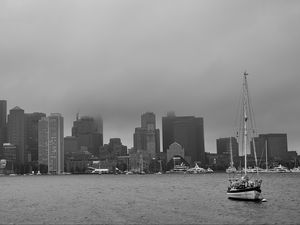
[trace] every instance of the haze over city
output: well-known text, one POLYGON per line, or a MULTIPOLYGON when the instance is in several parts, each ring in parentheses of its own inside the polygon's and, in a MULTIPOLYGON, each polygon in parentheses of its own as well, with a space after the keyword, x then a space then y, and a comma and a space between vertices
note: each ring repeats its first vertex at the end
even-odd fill
POLYGON ((234 135, 235 120, 242 82, 242 74, 246 69, 249 74, 248 79, 258 132, 263 133, 287 133, 289 147, 289 151, 295 150, 300 153, 299 129, 300 125, 300 89, 299 64, 300 52, 299 41, 300 1, 179 1, 175 0, 165 1, 73 1, 10 1, 0 1, 0 99, 6 99, 8 103, 8 110, 18 105, 27 112, 60 112, 65 119, 65 136, 70 135, 72 124, 77 114, 92 116, 102 116, 104 123, 104 144, 112 137, 120 137, 123 143, 129 147, 133 146, 133 136, 134 128, 140 126, 140 117, 142 113, 149 111, 156 113, 157 127, 161 130, 161 117, 171 110, 179 116, 188 115, 204 118, 205 150, 209 152, 216 152, 216 138, 234 135))

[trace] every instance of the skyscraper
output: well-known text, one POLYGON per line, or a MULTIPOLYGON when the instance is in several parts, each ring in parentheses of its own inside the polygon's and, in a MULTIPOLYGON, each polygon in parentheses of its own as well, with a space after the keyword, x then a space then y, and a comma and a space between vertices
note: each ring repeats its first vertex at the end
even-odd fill
POLYGON ((47 156, 48 173, 59 174, 64 172, 64 130, 63 117, 58 113, 52 113, 46 118, 42 118, 39 122, 38 128, 39 132, 39 163, 43 164, 46 163, 46 153, 47 156))
POLYGON ((3 143, 5 143, 7 138, 7 104, 6 100, 0 100, 0 151, 3 146, 3 143))
POLYGON ((5 100, 0 100, 0 127, 2 127, 6 126, 7 120, 7 101, 5 100))
POLYGON ((25 146, 24 147, 25 141, 25 134, 24 123, 25 121, 24 110, 16 106, 15 108, 11 109, 9 114, 8 117, 8 142, 17 146, 17 162, 21 164, 23 164, 27 161, 25 157, 25 150, 24 152, 25 146))
POLYGON ((56 113, 52 113, 48 118, 49 123, 48 134, 48 147, 49 145, 48 152, 48 172, 53 173, 58 173, 64 172, 64 142, 63 144, 64 138, 64 123, 63 118, 60 114, 56 113))
POLYGON ((98 131, 98 129, 101 129, 101 125, 98 125, 102 122, 97 121, 96 122, 94 118, 91 117, 86 116, 79 118, 77 117, 75 122, 74 120, 72 130, 72 136, 77 138, 79 148, 83 147, 87 148, 89 152, 97 156, 99 155, 99 150, 100 146, 103 146, 103 134, 98 131))
POLYGON ((192 116, 186 116, 178 117, 173 113, 168 113, 168 115, 162 118, 163 140, 163 151, 166 152, 170 145, 175 142, 179 143, 183 147, 185 151, 185 157, 189 163, 200 162, 202 165, 205 164, 205 158, 204 135, 204 131, 203 118, 200 118, 192 116))
POLYGON ((217 154, 220 155, 228 155, 230 158, 230 153, 232 149, 232 156, 234 157, 238 157, 239 155, 239 151, 237 139, 234 137, 229 137, 227 138, 221 138, 217 139, 217 154))
POLYGON ((40 113, 36 112, 34 113, 26 113, 25 116, 25 153, 27 153, 29 161, 36 162, 38 161, 38 124, 39 120, 43 117, 47 117, 45 113, 40 113))
POLYGON ((155 114, 152 112, 148 112, 141 115, 141 127, 135 128, 134 139, 134 147, 136 150, 140 150, 145 151, 149 154, 151 158, 156 158, 156 157, 160 151, 160 146, 159 129, 156 129, 156 123, 155 114))
POLYGON ((38 123, 38 161, 39 165, 49 166, 48 165, 48 118, 46 117, 44 117, 40 119, 38 123))
MULTIPOLYGON (((260 134, 259 137, 254 138, 255 147, 256 153, 256 155, 259 161, 265 160, 266 158, 266 150, 267 152, 267 158, 269 161, 273 160, 277 161, 278 160, 282 160, 286 159, 288 150, 287 135, 288 134, 282 133, 272 133, 270 134, 260 134)), ((254 152, 253 145, 251 147, 251 153, 254 157, 254 152)))

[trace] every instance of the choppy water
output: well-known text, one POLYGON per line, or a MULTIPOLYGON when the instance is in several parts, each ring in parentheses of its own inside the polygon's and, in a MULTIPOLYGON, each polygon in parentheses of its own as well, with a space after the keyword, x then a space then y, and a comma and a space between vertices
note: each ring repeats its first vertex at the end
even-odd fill
POLYGON ((6 224, 11 223, 22 224, 125 224, 214 224, 299 224, 300 218, 300 174, 263 174, 263 196, 269 201, 261 203, 234 201, 227 199, 226 195, 227 183, 227 174, 215 173, 217 174, 185 175, 181 174, 147 175, 77 175, 55 176, 32 176, 0 177, 0 224, 6 224))

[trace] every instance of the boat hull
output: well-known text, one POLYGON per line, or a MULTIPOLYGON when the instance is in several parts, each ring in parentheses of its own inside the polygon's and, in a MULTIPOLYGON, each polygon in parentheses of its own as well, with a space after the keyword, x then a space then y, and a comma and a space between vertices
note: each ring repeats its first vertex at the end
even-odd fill
POLYGON ((229 199, 242 200, 258 201, 262 199, 261 192, 262 191, 258 188, 250 188, 250 189, 232 190, 227 191, 227 195, 229 199))

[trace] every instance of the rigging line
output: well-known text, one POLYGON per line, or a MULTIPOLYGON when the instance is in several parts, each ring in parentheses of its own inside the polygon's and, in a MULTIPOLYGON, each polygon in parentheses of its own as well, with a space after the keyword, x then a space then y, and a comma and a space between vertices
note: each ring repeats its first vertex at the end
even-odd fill
POLYGON ((243 133, 242 130, 241 126, 243 119, 243 111, 241 109, 243 97, 243 85, 240 90, 239 100, 237 105, 236 108, 236 112, 234 124, 234 133, 236 133, 236 137, 239 147, 239 154, 242 149, 240 145, 241 141, 241 134, 243 133))
POLYGON ((263 151, 262 150, 260 157, 259 164, 261 167, 261 163, 263 155, 263 151))
POLYGON ((252 106, 252 101, 250 93, 248 86, 247 84, 247 99, 249 106, 249 117, 251 117, 250 119, 251 127, 253 131, 253 135, 255 136, 256 130, 256 123, 254 115, 253 104, 252 106))
POLYGON ((240 91, 239 99, 238 103, 236 107, 236 114, 234 122, 235 130, 239 131, 238 128, 240 128, 240 121, 237 120, 240 120, 242 111, 240 109, 242 108, 240 107, 242 103, 240 102, 242 102, 243 92, 243 86, 240 91))
POLYGON ((257 161, 256 149, 255 144, 255 140, 253 137, 253 142, 252 140, 253 146, 254 155, 255 159, 256 167, 258 166, 257 161))
MULTIPOLYGON (((248 109, 249 118, 250 128, 249 126, 250 135, 254 135, 253 136, 249 136, 249 141, 251 137, 254 140, 253 138, 256 136, 256 126, 254 114, 251 98, 250 93, 248 86, 248 82, 246 78, 245 81, 245 86, 246 98, 247 104, 249 108, 248 109)), ((253 148, 255 156, 256 156, 256 150, 254 145, 254 148, 253 148)), ((255 158, 256 162, 257 165, 257 158, 255 158)))
POLYGON ((250 99, 251 101, 250 97, 251 98, 249 95, 249 99, 250 109, 251 110, 250 113, 252 118, 251 119, 251 125, 252 127, 254 137, 257 133, 256 124, 254 114, 253 107, 251 102, 250 99))

